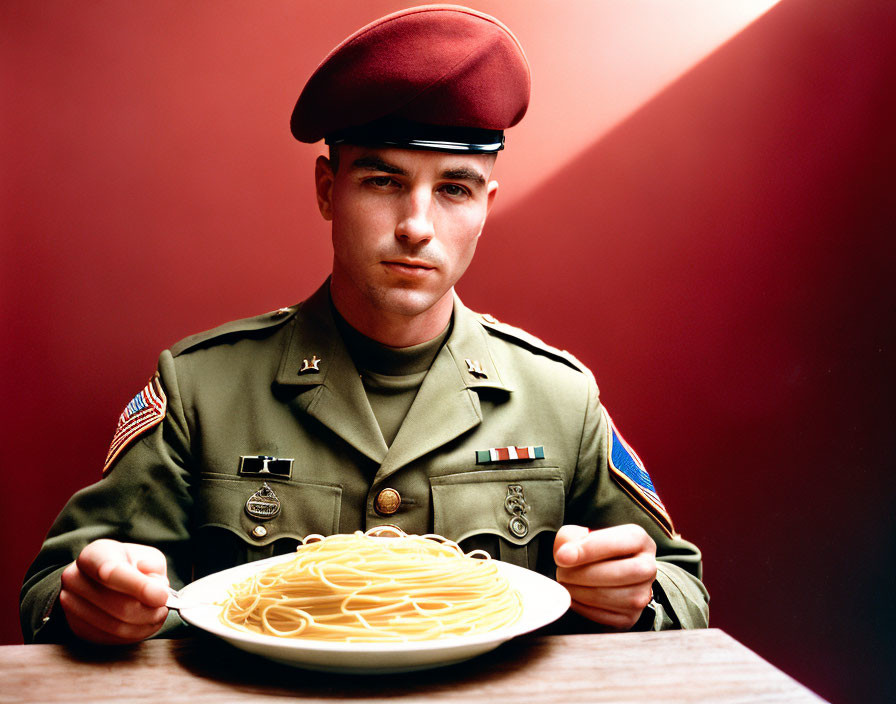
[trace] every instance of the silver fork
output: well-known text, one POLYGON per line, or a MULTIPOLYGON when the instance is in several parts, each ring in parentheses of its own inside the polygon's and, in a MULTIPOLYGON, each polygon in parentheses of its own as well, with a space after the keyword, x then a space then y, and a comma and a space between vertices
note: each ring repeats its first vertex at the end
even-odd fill
POLYGON ((170 585, 166 585, 166 589, 168 593, 168 597, 165 606, 170 609, 179 611, 183 609, 201 605, 200 602, 185 599, 181 591, 173 589, 170 585))

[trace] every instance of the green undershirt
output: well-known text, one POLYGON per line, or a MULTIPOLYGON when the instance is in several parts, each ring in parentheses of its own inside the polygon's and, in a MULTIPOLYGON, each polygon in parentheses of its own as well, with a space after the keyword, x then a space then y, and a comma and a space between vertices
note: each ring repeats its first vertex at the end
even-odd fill
POLYGON ((434 339, 413 346, 400 348, 383 345, 363 335, 348 324, 334 308, 334 318, 348 350, 359 372, 371 407, 387 446, 391 446, 433 361, 447 338, 450 330, 450 324, 434 339))

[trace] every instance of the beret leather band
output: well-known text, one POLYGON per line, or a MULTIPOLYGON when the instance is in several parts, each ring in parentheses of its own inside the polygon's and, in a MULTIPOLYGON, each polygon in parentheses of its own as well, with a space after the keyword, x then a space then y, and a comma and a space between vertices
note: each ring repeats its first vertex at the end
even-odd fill
POLYGON ((328 144, 355 143, 466 153, 492 153, 504 148, 503 130, 519 122, 527 110, 531 83, 528 62, 517 39, 504 24, 484 13, 454 5, 430 5, 406 9, 381 18, 355 32, 330 52, 307 81, 293 111, 290 126, 295 139, 311 144, 323 138, 328 144))
POLYGON ((396 118, 388 118, 357 127, 351 127, 325 136, 325 144, 332 145, 345 143, 363 145, 393 146, 401 148, 464 153, 493 153, 504 149, 504 131, 465 127, 450 127, 423 124, 396 118))

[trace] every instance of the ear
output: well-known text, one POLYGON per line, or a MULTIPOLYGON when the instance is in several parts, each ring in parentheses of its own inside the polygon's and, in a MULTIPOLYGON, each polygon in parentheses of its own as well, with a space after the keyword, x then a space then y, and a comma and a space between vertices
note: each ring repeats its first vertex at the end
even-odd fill
POLYGON ((498 190, 499 186, 498 182, 493 180, 488 183, 487 190, 487 212, 490 211, 497 195, 498 190))
POLYGON ((329 221, 333 219, 332 198, 332 194, 334 182, 334 173, 329 159, 324 156, 319 156, 316 161, 315 166, 315 182, 317 201, 320 212, 324 219, 329 221))

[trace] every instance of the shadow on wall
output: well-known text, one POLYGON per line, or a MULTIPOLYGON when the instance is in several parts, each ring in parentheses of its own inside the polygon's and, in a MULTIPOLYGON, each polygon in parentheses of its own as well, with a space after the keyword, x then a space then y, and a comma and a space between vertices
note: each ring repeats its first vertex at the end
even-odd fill
POLYGON ((583 151, 558 177, 511 211, 489 222, 477 261, 460 288, 467 304, 534 331, 556 345, 568 348, 591 367, 617 424, 642 455, 681 533, 704 548, 707 583, 713 596, 712 621, 812 688, 835 701, 885 701, 881 675, 893 661, 894 619, 887 609, 896 523, 893 516, 896 415, 890 398, 896 386, 894 216, 884 203, 892 198, 896 81, 896 24, 892 10, 851 5, 821 15, 809 2, 784 2, 603 139, 583 151), (495 265, 514 272, 511 285, 491 286, 495 265))

